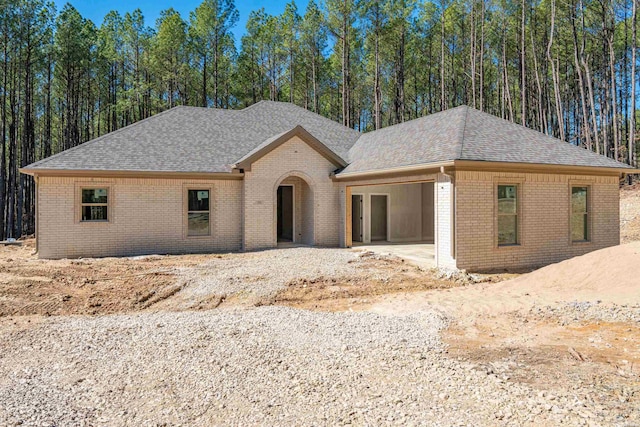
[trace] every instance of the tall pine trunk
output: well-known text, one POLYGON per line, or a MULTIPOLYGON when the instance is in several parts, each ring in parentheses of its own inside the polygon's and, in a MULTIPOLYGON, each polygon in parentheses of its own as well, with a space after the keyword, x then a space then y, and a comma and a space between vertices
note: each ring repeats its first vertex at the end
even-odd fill
POLYGON ((203 67, 202 81, 201 106, 203 107, 207 107, 208 105, 207 94, 207 82, 208 84, 207 68, 208 64, 207 57, 206 53, 202 55, 203 67))
POLYGON ((636 122, 635 124, 636 104, 636 73, 637 27, 637 23, 636 19, 637 15, 637 9, 636 0, 634 0, 632 8, 632 40, 631 79, 631 113, 629 116, 629 128, 628 151, 628 163, 636 167, 635 144, 635 130, 636 122))
POLYGON ((521 122, 524 127, 527 123, 526 116, 526 46, 526 25, 525 27, 526 17, 525 0, 522 0, 521 5, 521 56, 520 61, 521 83, 521 122))

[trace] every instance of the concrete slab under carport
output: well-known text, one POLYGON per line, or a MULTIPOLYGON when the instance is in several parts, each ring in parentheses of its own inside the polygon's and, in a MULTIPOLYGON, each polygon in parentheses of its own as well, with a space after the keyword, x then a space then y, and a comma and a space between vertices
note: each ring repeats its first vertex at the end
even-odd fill
POLYGON ((389 255, 396 256, 422 268, 436 268, 435 255, 435 245, 432 243, 417 242, 413 243, 395 243, 384 241, 385 242, 361 244, 354 242, 352 249, 360 251, 370 251, 377 254, 384 255, 389 255))

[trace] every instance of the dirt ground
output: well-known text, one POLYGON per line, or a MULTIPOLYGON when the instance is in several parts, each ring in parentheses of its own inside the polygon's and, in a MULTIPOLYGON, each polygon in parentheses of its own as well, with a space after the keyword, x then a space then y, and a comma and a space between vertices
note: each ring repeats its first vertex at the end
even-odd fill
MULTIPOLYGON (((604 411, 620 411, 620 423, 640 423, 640 413, 630 414, 620 408, 640 407, 640 282, 638 276, 640 261, 640 185, 621 190, 621 239, 624 245, 589 254, 516 277, 512 275, 443 277, 438 271, 420 269, 399 259, 364 254, 358 259, 357 274, 342 278, 318 275, 292 280, 272 296, 250 299, 243 295, 202 295, 201 299, 187 308, 177 303, 180 292, 191 284, 181 272, 210 266, 212 256, 221 261, 237 262, 244 254, 164 256, 68 260, 38 260, 34 255, 34 240, 25 240, 22 246, 0 247, 0 327, 8 321, 14 325, 34 321, 43 316, 84 314, 99 315, 147 310, 177 311, 187 309, 212 309, 220 306, 265 305, 284 305, 317 311, 365 311, 393 315, 405 315, 426 306, 435 307, 454 319, 444 336, 450 357, 476 364, 478 368, 501 375, 509 381, 533 385, 543 393, 552 394, 558 390, 573 390, 578 401, 587 401, 604 411)), ((261 277, 243 277, 238 279, 259 281, 261 277)))
MULTIPOLYGON (((357 274, 341 278, 320 276, 291 280, 282 291, 271 296, 255 297, 242 293, 230 295, 204 294, 196 301, 185 306, 176 294, 191 284, 182 275, 185 270, 200 271, 203 278, 207 276, 212 257, 219 261, 236 261, 241 258, 254 255, 240 254, 149 256, 123 258, 40 260, 34 255, 35 243, 34 239, 26 239, 21 246, 0 246, 0 317, 34 315, 75 315, 79 314, 98 315, 161 309, 167 311, 180 311, 186 309, 210 309, 224 306, 269 305, 276 304, 302 308, 333 310, 345 310, 355 306, 361 309, 371 297, 403 292, 423 291, 458 286, 464 282, 438 278, 434 272, 421 270, 397 258, 381 257, 371 253, 364 253, 358 259, 357 274)), ((259 283, 263 277, 246 276, 238 279, 259 283)))
POLYGON ((108 314, 139 310, 146 308, 171 295, 181 288, 181 283, 176 282, 176 265, 195 264, 205 256, 192 256, 175 259, 167 257, 113 258, 95 259, 61 260, 39 260, 34 254, 34 239, 22 240, 22 246, 8 246, 0 247, 0 316, 33 315, 108 314))
MULTIPOLYGON (((533 319, 527 316, 508 314, 494 324, 490 323, 493 318, 478 322, 473 328, 463 327, 451 327, 445 335, 449 356, 461 360, 474 363, 482 370, 499 375, 508 381, 531 385, 540 395, 549 396, 570 393, 576 401, 576 405, 597 408, 597 412, 615 414, 622 425, 638 425, 640 414, 640 330, 638 322, 608 322, 590 321, 561 325, 553 319, 533 319)), ((592 413, 587 418, 596 416, 592 413)))
POLYGON ((302 279, 291 282, 271 300, 264 303, 283 305, 304 309, 326 311, 343 311, 354 310, 361 311, 369 309, 372 305, 390 295, 398 294, 402 295, 439 289, 450 289, 472 282, 496 283, 514 276, 513 274, 480 275, 472 277, 463 274, 455 277, 443 277, 434 270, 427 270, 415 267, 396 258, 380 257, 372 253, 364 253, 364 259, 371 259, 371 264, 367 267, 372 271, 388 271, 394 273, 385 278, 376 278, 369 274, 358 277, 337 280, 322 278, 315 280, 302 279))

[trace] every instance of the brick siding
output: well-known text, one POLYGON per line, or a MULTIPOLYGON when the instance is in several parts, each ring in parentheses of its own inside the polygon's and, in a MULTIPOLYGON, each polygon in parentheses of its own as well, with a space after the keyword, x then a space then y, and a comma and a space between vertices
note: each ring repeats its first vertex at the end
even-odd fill
POLYGON ((494 270, 528 268, 542 266, 599 249, 619 244, 619 196, 618 179, 614 176, 583 176, 552 174, 531 174, 458 171, 456 175, 457 222, 456 235, 457 241, 456 262, 458 268, 473 270, 494 270), (519 245, 498 247, 497 243, 496 190, 498 183, 510 183, 519 185, 519 245), (570 237, 570 187, 573 183, 590 185, 590 200, 591 240, 586 243, 572 243, 570 237))
POLYGON ((38 180, 38 248, 40 257, 49 258, 116 256, 161 253, 182 253, 236 251, 241 249, 242 180, 199 180, 119 178, 109 179, 42 177, 38 180), (210 189, 210 237, 186 237, 186 194, 187 188, 197 188, 210 189), (80 191, 81 187, 109 187, 109 222, 80 222, 80 191))
POLYGON ((389 178, 377 178, 351 182, 334 182, 330 178, 334 165, 298 137, 294 137, 255 162, 242 180, 211 180, 41 177, 38 182, 38 256, 45 258, 134 255, 156 253, 214 252, 263 249, 276 246, 276 190, 281 183, 294 184, 296 194, 296 241, 323 246, 346 246, 346 186, 434 181, 436 263, 443 267, 455 267, 478 271, 529 268, 545 265, 619 243, 619 199, 617 176, 581 176, 573 175, 456 171, 454 180, 443 174, 420 174, 389 178), (498 183, 513 183, 519 186, 519 246, 497 247, 495 193, 498 183), (186 237, 186 188, 211 189, 211 235, 203 237, 186 237), (590 243, 572 243, 569 234, 570 187, 572 183, 590 185, 590 243), (80 222, 80 190, 84 187, 109 187, 109 222, 80 222), (455 194, 456 223, 453 228, 451 210, 455 194), (452 238, 455 233, 455 246, 452 250, 452 238))

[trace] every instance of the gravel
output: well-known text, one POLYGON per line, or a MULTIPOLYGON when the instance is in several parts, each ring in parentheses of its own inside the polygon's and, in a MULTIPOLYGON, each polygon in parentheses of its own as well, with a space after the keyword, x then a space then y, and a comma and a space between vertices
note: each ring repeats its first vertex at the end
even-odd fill
MULTIPOLYGON (((497 362, 487 366, 451 358, 439 335, 451 320, 431 307, 405 315, 384 315, 360 312, 322 313, 275 306, 243 308, 222 307, 211 311, 163 311, 101 316, 33 317, 0 318, 0 425, 47 426, 282 425, 440 425, 444 426, 543 425, 626 425, 640 419, 631 402, 632 391, 623 391, 615 411, 587 398, 589 393, 569 388, 543 393, 520 381, 510 381, 510 367, 497 362)), ((179 267, 178 275, 185 285, 175 298, 188 304, 213 295, 225 296, 244 293, 269 298, 292 281, 358 277, 380 278, 394 273, 393 269, 367 269, 374 254, 311 248, 298 248, 221 256, 196 267, 179 267)), ((593 302, 576 302, 558 306, 535 306, 528 315, 566 319, 591 318, 639 321, 638 306, 607 306, 593 302)))
POLYGON ((368 258, 361 253, 343 250, 301 247, 297 248, 277 249, 252 253, 232 254, 211 260, 197 267, 184 267, 178 269, 179 277, 187 284, 180 294, 183 299, 197 301, 203 297, 212 295, 225 296, 242 293, 249 293, 257 297, 268 297, 275 294, 289 283, 302 277, 312 281, 321 278, 339 278, 344 279, 362 274, 362 263, 368 258))
POLYGON ((447 325, 447 319, 438 311, 424 311, 392 318, 371 313, 318 313, 283 307, 260 307, 241 310, 221 309, 209 312, 149 313, 95 317, 63 317, 46 319, 34 327, 4 327, 0 333, 0 425, 59 426, 94 425, 266 425, 489 425, 504 424, 583 425, 586 420, 609 423, 609 414, 576 401, 570 395, 549 397, 479 367, 448 358, 438 332, 447 325))
POLYGON ((636 304, 613 304, 609 303, 605 304, 600 301, 575 301, 557 305, 535 305, 529 310, 529 314, 536 318, 555 319, 560 325, 565 325, 576 322, 587 321, 626 322, 640 322, 640 305, 636 304))
POLYGON ((456 283, 460 285, 469 285, 481 283, 488 282, 492 280, 491 276, 478 274, 474 274, 470 273, 465 270, 445 268, 433 268, 432 270, 436 278, 451 281, 456 283))

